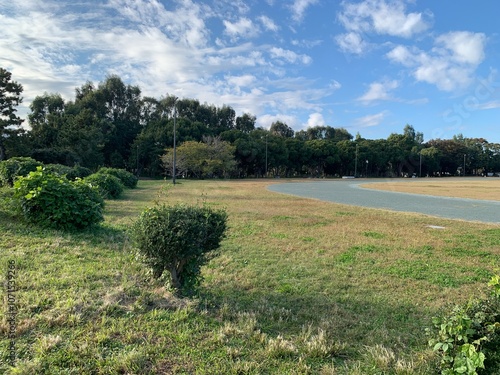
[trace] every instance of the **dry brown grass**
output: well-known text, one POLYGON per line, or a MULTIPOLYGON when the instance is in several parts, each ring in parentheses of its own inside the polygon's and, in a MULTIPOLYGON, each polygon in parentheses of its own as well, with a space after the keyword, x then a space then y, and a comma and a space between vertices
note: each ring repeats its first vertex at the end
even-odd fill
MULTIPOLYGON (((398 261, 419 262, 425 259, 425 249, 430 249, 435 262, 460 265, 464 259, 450 257, 441 250, 450 247, 456 237, 468 232, 498 227, 493 225, 471 223, 455 220, 449 220, 422 215, 356 207, 279 194, 267 190, 266 186, 278 182, 266 180, 244 180, 240 181, 201 182, 187 181, 182 188, 169 191, 168 201, 194 202, 205 199, 210 203, 227 209, 230 219, 229 243, 233 246, 245 248, 246 258, 264 256, 268 265, 264 268, 248 266, 231 273, 223 264, 221 268, 222 273, 214 277, 218 282, 239 284, 243 289, 256 290, 255 280, 264 280, 280 271, 280 265, 302 265, 305 269, 317 267, 327 269, 332 266, 334 259, 361 249, 354 257, 369 260, 373 265, 379 264, 385 268, 399 268, 398 261), (446 227, 442 231, 428 228, 432 225, 446 227)), ((481 283, 464 284, 461 289, 446 288, 424 281, 396 277, 386 274, 372 273, 362 269, 363 277, 356 277, 348 272, 344 281, 361 293, 370 291, 391 300, 397 293, 399 301, 411 301, 436 308, 450 302, 450 298, 462 299, 465 291, 473 293, 481 283)), ((331 288, 332 293, 339 285, 328 278, 316 275, 312 282, 318 286, 325 282, 325 291, 331 288)), ((478 257, 469 257, 466 262, 469 267, 484 267, 484 261, 478 257)), ((211 271, 218 273, 217 267, 211 271)))
POLYGON ((474 179, 470 180, 464 179, 429 179, 409 180, 403 181, 399 180, 380 183, 367 183, 360 186, 372 189, 431 195, 487 200, 500 200, 500 179, 490 178, 474 179))

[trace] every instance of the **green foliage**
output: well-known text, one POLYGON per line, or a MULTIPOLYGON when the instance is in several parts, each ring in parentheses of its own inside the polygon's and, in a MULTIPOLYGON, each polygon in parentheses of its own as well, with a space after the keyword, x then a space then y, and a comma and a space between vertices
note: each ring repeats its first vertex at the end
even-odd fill
POLYGON ((485 374, 497 374, 500 368, 500 276, 494 276, 488 285, 494 288, 491 298, 480 300, 474 300, 463 306, 455 306, 447 316, 433 318, 434 330, 427 329, 428 334, 433 336, 429 341, 429 345, 441 356, 440 369, 442 375, 449 375, 466 374, 470 375, 485 374))
POLYGON ((97 223, 103 220, 102 212, 104 202, 95 189, 81 180, 72 182, 61 176, 57 175, 38 167, 36 171, 30 173, 25 177, 19 177, 14 184, 14 197, 25 218, 31 222, 46 227, 68 230, 84 228, 97 223))
POLYGON ((21 94, 23 90, 22 85, 16 82, 11 80, 12 74, 5 69, 0 67, 0 160, 4 160, 6 157, 6 148, 4 144, 4 139, 16 133, 16 129, 25 121, 16 115, 17 109, 16 107, 22 102, 21 94))
POLYGON ((215 210, 205 206, 188 206, 179 204, 172 206, 160 206, 146 209, 133 226, 132 233, 140 254, 144 257, 146 263, 152 268, 154 277, 160 278, 165 271, 169 272, 171 285, 178 290, 190 291, 201 281, 200 268, 208 259, 207 254, 218 248, 226 229, 227 215, 224 210, 215 210))
POLYGON ((123 169, 102 167, 104 168, 99 169, 98 173, 107 174, 112 175, 120 179, 124 186, 132 189, 136 187, 137 186, 138 178, 131 173, 123 169))
POLYGON ((66 175, 67 178, 71 180, 82 179, 92 174, 92 171, 88 168, 78 165, 72 167, 70 172, 66 175))
POLYGON ((105 199, 116 199, 122 194, 124 187, 120 179, 114 176, 109 174, 99 173, 95 173, 85 177, 84 181, 94 186, 98 189, 100 195, 105 199))
POLYGON ((72 180, 81 179, 86 177, 92 174, 91 170, 87 168, 79 166, 70 167, 65 165, 59 164, 45 164, 43 168, 47 171, 61 176, 65 176, 67 179, 72 180))
POLYGON ((47 171, 51 173, 56 174, 62 176, 66 176, 72 172, 72 167, 60 164, 45 164, 43 168, 47 171))
MULTIPOLYGON (((217 138, 205 137, 203 142, 188 141, 181 144, 176 150, 176 175, 184 174, 201 178, 226 177, 233 171, 236 165, 234 157, 235 148, 228 143, 217 138)), ((167 171, 173 171, 173 149, 169 149, 166 154, 162 156, 162 160, 167 171)))
POLYGON ((14 157, 7 160, 0 161, 0 186, 12 186, 14 181, 16 177, 28 175, 29 172, 34 171, 43 164, 31 158, 27 157, 14 157))

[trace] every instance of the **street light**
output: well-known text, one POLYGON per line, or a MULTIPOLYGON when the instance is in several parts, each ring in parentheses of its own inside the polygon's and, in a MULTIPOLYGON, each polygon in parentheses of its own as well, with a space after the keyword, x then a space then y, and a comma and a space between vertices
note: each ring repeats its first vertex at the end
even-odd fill
POLYGON ((176 183, 176 102, 177 98, 175 96, 174 101, 174 119, 173 138, 173 175, 172 180, 174 186, 176 183))
POLYGON ((356 144, 355 159, 355 170, 354 177, 357 177, 357 172, 358 156, 358 144, 356 144))
POLYGON ((266 134, 265 139, 266 139, 265 148, 266 152, 265 153, 265 175, 267 178, 268 170, 268 134, 266 134))
POLYGON ((365 177, 368 177, 368 173, 367 172, 369 162, 370 161, 366 160, 366 168, 365 177))
POLYGON ((467 154, 464 154, 464 158, 463 171, 463 175, 465 178, 465 166, 466 158, 467 154))
POLYGON ((419 177, 422 177, 422 150, 421 150, 419 154, 419 177))

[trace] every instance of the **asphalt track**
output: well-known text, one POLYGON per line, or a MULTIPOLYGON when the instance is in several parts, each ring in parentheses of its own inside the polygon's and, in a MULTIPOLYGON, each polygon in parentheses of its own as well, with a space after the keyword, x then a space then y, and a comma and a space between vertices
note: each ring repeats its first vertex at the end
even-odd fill
POLYGON ((383 183, 387 181, 359 180, 347 180, 324 181, 292 182, 276 184, 267 187, 270 191, 302 197, 348 205, 407 212, 419 213, 427 215, 450 219, 455 219, 488 223, 500 224, 500 201, 468 199, 405 193, 390 191, 383 191, 360 187, 359 185, 376 182, 383 183))

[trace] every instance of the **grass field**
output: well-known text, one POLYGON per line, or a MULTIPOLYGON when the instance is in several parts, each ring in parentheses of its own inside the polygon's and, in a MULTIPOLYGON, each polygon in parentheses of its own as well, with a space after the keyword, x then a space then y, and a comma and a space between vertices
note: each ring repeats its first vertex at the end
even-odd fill
POLYGON ((402 182, 400 181, 390 181, 382 183, 370 183, 364 184, 361 186, 373 189, 395 191, 401 192, 442 196, 449 196, 453 197, 490 200, 500 200, 500 178, 464 179, 452 179, 448 178, 438 179, 432 179, 414 179, 402 182))
POLYGON ((123 199, 107 202, 105 224, 83 233, 67 233, 25 225, 11 213, 7 203, 0 204, 0 276, 4 284, 9 265, 15 264, 16 336, 14 340, 17 367, 8 368, 9 350, 7 308, 10 303, 3 294, 0 322, 0 373, 13 374, 433 374, 436 359, 428 348, 424 328, 431 326, 431 318, 444 308, 485 293, 485 285, 500 263, 500 227, 345 206, 277 194, 266 190, 269 180, 250 181, 183 181, 170 189, 163 181, 140 181, 138 189, 127 191, 123 199), (151 280, 147 270, 137 259, 126 232, 141 210, 155 202, 203 202, 228 211, 230 228, 221 248, 203 271, 205 280, 196 299, 177 299, 158 281, 151 280), (445 226, 442 230, 431 229, 430 225, 445 226))

